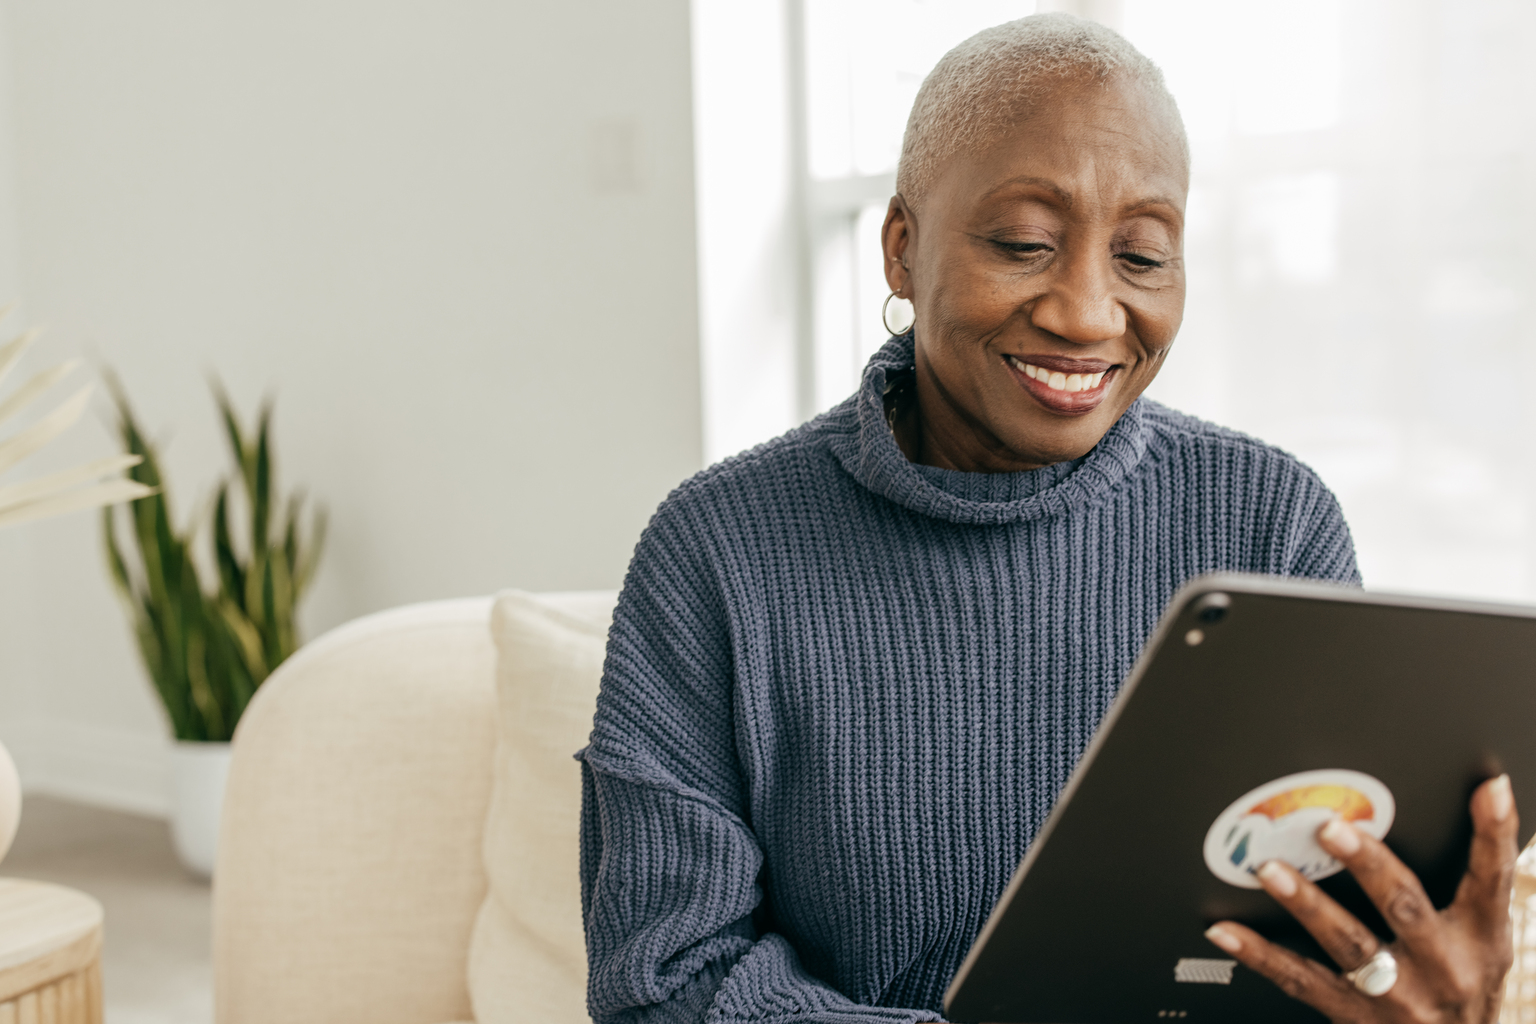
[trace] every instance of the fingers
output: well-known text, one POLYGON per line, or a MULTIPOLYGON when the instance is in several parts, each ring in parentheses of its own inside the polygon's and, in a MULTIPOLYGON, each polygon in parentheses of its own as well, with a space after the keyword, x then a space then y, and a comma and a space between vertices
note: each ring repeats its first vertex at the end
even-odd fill
POLYGON ((1273 982, 1290 996, 1312 1007, 1334 1021, 1364 1019, 1370 1014, 1364 996, 1333 972, 1316 962, 1269 942, 1250 929, 1233 922, 1219 922, 1206 932, 1207 938, 1236 960, 1273 982))
POLYGON ((1486 926, 1499 930, 1507 927, 1509 903, 1518 850, 1518 820, 1508 775, 1502 775, 1481 784, 1470 799, 1474 833, 1469 854, 1468 870, 1458 891, 1456 902, 1486 926))
MULTIPOLYGON (((1507 967, 1509 922, 1508 909, 1518 849, 1518 819, 1507 775, 1480 785, 1470 801, 1474 832, 1467 869, 1453 910, 1462 913, 1441 919, 1415 875, 1383 844, 1338 817, 1319 830, 1318 843, 1348 868, 1397 936, 1399 957, 1408 952, 1415 968, 1393 991, 1393 1000, 1440 990, 1475 992, 1456 981, 1462 976, 1481 978, 1503 972, 1483 970, 1493 961, 1485 956, 1468 959, 1469 938, 1472 953, 1502 948, 1507 967), (1473 939, 1464 929, 1470 925, 1486 937, 1473 939)), ((1269 942, 1250 929, 1232 922, 1220 922, 1206 933, 1211 942, 1297 999, 1335 1020, 1366 1020, 1373 1015, 1372 1003, 1349 983, 1325 967, 1269 942)), ((1344 972, 1359 968, 1382 946, 1379 940, 1351 914, 1287 865, 1273 860, 1260 868, 1258 876, 1265 889, 1311 933, 1344 972)))
POLYGON ((1381 842, 1355 828, 1341 818, 1335 818, 1320 829, 1318 835, 1320 845, 1349 869, 1367 895, 1382 914, 1391 930, 1409 951, 1418 954, 1427 962, 1436 962, 1444 942, 1439 916, 1416 875, 1381 842))
POLYGON ((1289 866, 1278 861, 1268 861, 1258 870, 1257 875, 1265 890, 1290 913, 1318 942, 1343 972, 1351 971, 1361 966, 1381 947, 1381 943, 1371 931, 1335 901, 1289 866))

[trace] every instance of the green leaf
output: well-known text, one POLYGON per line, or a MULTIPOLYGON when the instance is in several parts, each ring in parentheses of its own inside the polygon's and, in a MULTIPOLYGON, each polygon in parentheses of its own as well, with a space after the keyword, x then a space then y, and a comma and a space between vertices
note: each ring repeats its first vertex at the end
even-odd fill
POLYGON ((131 603, 134 595, 132 582, 128 568, 117 541, 115 526, 115 516, 112 506, 102 509, 103 538, 108 557, 109 567, 113 579, 121 595, 131 603))
POLYGON ((240 655, 250 676, 258 684, 265 679, 269 672, 260 635, 243 611, 230 600, 221 597, 214 605, 240 655))
POLYGON ((176 673, 165 660, 165 651, 160 642, 160 637, 146 617, 138 623, 135 633, 147 670, 171 721, 176 739, 193 740, 201 738, 196 715, 192 705, 189 688, 184 677, 176 673))
POLYGON ((270 401, 263 405, 260 415, 256 444, 254 482, 251 490, 252 512, 251 520, 253 557, 262 557, 268 549, 272 506, 271 485, 272 481, 269 436, 272 407, 270 401))
POLYGON ((267 589, 269 619, 273 627, 273 645, 276 651, 276 662, 280 663, 293 653, 298 647, 294 618, 295 605, 292 579, 285 560, 281 558, 269 559, 269 581, 267 589))
POLYGON ((225 481, 220 483, 217 493, 214 516, 215 552, 222 592, 237 600, 244 593, 244 574, 233 546, 229 518, 229 483, 225 481))
POLYGON ((244 612, 259 632, 264 635, 268 632, 263 592, 267 560, 264 554, 252 558, 245 571, 245 583, 240 602, 244 612))
POLYGON ((298 535, 298 523, 303 500, 302 495, 297 493, 290 497, 285 514, 282 529, 283 538, 280 547, 280 555, 286 566, 291 577, 296 575, 299 544, 298 535))
POLYGON ((202 720, 202 739, 215 741, 229 738, 224 726, 223 716, 210 684, 207 672, 207 649, 206 638, 201 631, 193 631, 189 639, 187 662, 189 686, 193 701, 202 720))
POLYGON ((231 401, 218 378, 214 377, 211 382, 224 427, 227 440, 234 460, 241 473, 242 479, 246 476, 244 468, 247 460, 247 456, 241 429, 231 401))

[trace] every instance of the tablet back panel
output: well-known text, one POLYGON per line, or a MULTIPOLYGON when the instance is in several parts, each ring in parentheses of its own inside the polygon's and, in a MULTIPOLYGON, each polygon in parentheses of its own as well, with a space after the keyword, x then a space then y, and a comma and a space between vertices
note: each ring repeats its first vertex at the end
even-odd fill
MULTIPOLYGON (((1536 816, 1536 611, 1391 597, 1320 585, 1253 577, 1215 576, 1196 581, 1179 594, 949 990, 945 1011, 952 1021, 1036 1024, 1125 1024, 1157 1020, 1293 1022, 1323 1019, 1242 966, 1235 967, 1202 934, 1213 921, 1232 918, 1327 964, 1327 957, 1262 891, 1234 887, 1216 878, 1205 862, 1203 844, 1217 817, 1243 795, 1285 775, 1318 769, 1348 769, 1379 778, 1396 798, 1396 816, 1385 841, 1424 881, 1437 907, 1449 903, 1463 869, 1471 827, 1466 800, 1480 780, 1509 770, 1526 837, 1536 816), (1210 611, 1208 593, 1226 595, 1225 613, 1210 611)), ((1379 932, 1390 934, 1346 871, 1319 883, 1379 932)))

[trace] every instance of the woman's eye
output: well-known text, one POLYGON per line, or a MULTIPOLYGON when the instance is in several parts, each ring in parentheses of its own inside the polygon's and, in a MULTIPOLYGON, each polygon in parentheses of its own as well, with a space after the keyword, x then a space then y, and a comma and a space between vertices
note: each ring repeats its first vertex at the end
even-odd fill
POLYGON ((1030 241, 1026 242, 1012 242, 1000 241, 995 243, 1008 252, 1026 255, 1032 255, 1049 251, 1051 247, 1047 243, 1030 241))
POLYGON ((1148 270, 1162 268, 1166 262, 1134 252, 1122 252, 1116 254, 1116 258, 1123 260, 1136 270, 1148 270))

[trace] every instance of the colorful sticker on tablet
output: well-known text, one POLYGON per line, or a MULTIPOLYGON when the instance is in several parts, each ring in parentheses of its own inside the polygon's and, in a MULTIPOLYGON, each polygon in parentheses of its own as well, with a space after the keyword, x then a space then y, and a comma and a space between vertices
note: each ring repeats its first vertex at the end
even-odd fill
POLYGON ((1385 785, 1370 775, 1340 768, 1296 773, 1255 788, 1232 803, 1209 828, 1204 845, 1205 864, 1220 879, 1235 886, 1253 889, 1262 888, 1254 872, 1268 860, 1282 860, 1314 882, 1337 873, 1344 867, 1315 842, 1318 828, 1337 815, 1378 840, 1385 837, 1395 817, 1395 800, 1385 785))

